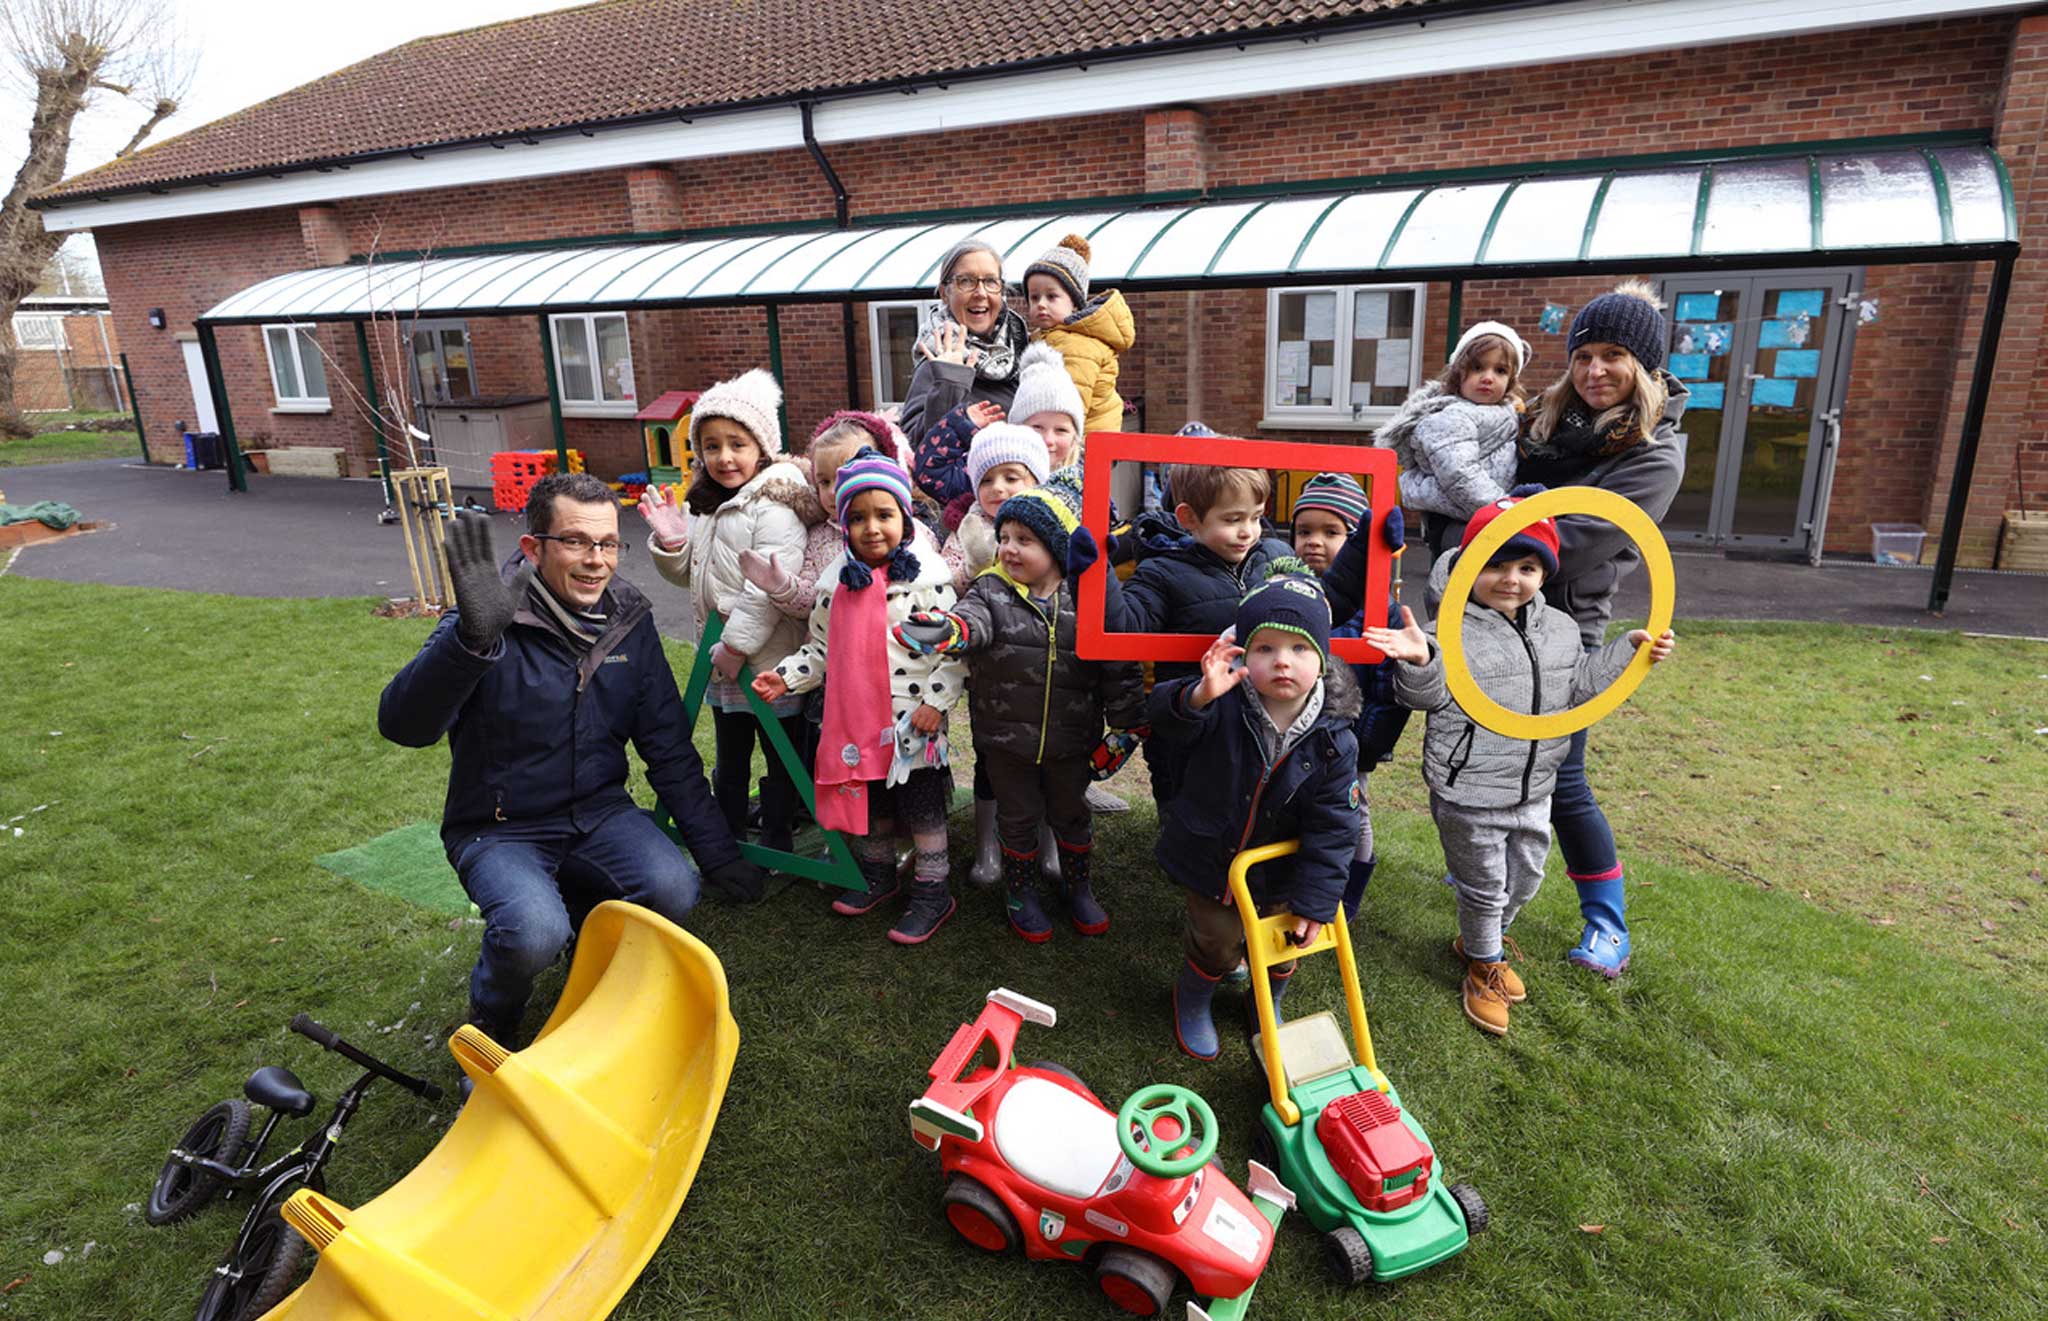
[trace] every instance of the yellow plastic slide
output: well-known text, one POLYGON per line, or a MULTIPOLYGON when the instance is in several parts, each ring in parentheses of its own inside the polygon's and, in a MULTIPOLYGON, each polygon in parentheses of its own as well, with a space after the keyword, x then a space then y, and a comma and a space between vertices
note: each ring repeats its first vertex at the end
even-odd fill
POLYGON ((282 1214, 320 1253, 310 1280, 269 1314, 269 1321, 594 1321, 609 1315, 669 1230, 696 1174, 728 1082, 739 1042, 721 963, 701 942, 638 905, 607 901, 592 912, 583 926, 565 988, 550 1018, 528 1048, 511 1054, 469 1025, 449 1042, 454 1056, 474 1082, 474 1093, 434 1152, 394 1186, 353 1211, 307 1189, 293 1195, 282 1214))

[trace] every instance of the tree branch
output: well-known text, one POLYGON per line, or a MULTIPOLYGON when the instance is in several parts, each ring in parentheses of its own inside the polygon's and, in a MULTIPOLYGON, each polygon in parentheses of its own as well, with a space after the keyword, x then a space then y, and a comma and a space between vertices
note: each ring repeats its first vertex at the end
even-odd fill
POLYGON ((179 107, 176 101, 168 99, 159 99, 154 106, 151 114, 139 127, 127 144, 114 154, 116 159, 124 158, 136 150, 160 122, 177 112, 179 107))

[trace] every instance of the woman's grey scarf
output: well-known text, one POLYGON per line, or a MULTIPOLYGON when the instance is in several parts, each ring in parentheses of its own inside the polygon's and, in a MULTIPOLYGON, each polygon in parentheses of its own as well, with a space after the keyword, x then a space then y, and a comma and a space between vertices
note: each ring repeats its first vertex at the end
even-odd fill
MULTIPOLYGON (((1029 339, 1028 329, 1021 315, 1006 304, 999 314, 990 339, 968 331, 966 346, 980 354, 974 368, 978 379, 989 382, 1007 382, 1015 375, 1018 359, 1029 339)), ((932 351, 937 332, 941 327, 957 320, 941 299, 931 304, 929 310, 930 331, 918 343, 925 357, 934 356, 932 351)))

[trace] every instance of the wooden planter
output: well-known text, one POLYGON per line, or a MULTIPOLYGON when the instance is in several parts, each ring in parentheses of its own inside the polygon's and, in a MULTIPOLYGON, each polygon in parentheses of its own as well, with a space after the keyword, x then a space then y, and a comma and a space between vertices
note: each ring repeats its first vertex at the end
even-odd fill
POLYGON ((2006 570, 2048 573, 2048 511, 2007 510, 1996 563, 1999 568, 2006 570))

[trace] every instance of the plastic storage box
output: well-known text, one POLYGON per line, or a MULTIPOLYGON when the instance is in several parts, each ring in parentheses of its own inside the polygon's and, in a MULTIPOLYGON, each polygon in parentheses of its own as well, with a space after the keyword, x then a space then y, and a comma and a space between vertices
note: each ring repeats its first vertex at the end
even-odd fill
POLYGON ((1926 532, 1920 525, 1895 523, 1872 523, 1872 559, 1875 564, 1888 566, 1918 565, 1926 532))

